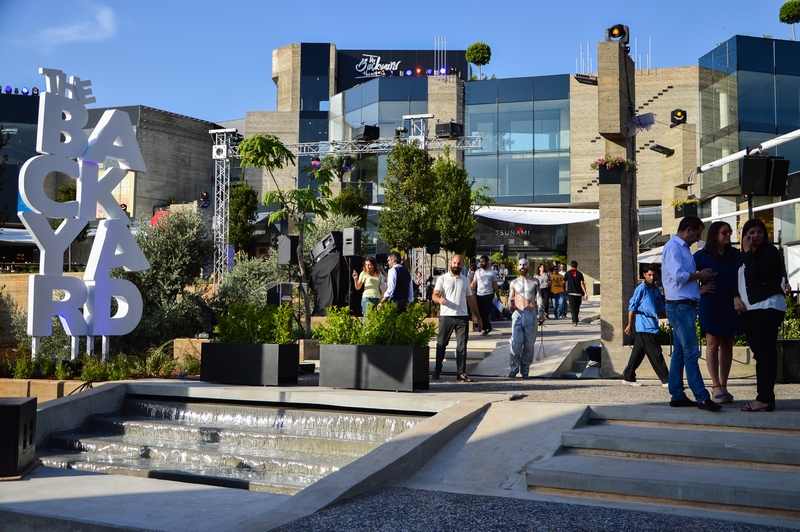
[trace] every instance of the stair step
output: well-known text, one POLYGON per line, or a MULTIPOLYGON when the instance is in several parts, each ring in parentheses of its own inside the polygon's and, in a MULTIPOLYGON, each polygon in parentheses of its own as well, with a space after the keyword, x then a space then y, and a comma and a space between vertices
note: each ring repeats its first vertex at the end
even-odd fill
POLYGON ((346 456, 336 455, 314 456, 306 454, 281 452, 270 449, 259 449, 204 443, 176 446, 156 442, 144 443, 127 441, 124 436, 98 437, 95 433, 84 435, 65 435, 53 437, 49 443, 49 448, 70 451, 83 452, 95 457, 113 457, 123 459, 147 459, 153 462, 171 462, 191 464, 214 465, 235 468, 245 468, 276 472, 316 476, 320 478, 335 471, 358 458, 357 456, 346 456))
POLYGON ((578 456, 565 452, 528 468, 526 476, 528 486, 582 491, 609 494, 651 497, 676 500, 729 505, 741 508, 766 508, 791 511, 800 511, 800 474, 771 470, 767 471, 708 465, 694 465, 690 468, 675 467, 675 463, 629 458, 590 456, 578 456))
POLYGON ((244 468, 229 468, 207 465, 176 462, 153 461, 139 458, 111 458, 83 453, 82 454, 45 456, 40 459, 45 466, 99 473, 143 477, 186 482, 291 495, 295 494, 316 481, 319 477, 289 474, 244 468))
POLYGON ((796 448, 797 436, 776 432, 736 430, 705 427, 691 429, 614 423, 602 423, 564 432, 562 436, 562 446, 569 448, 580 448, 620 452, 644 453, 661 455, 778 464, 800 466, 800 455, 796 448))
POLYGON ((327 453, 362 456, 387 440, 369 441, 375 439, 374 435, 363 435, 367 440, 315 437, 275 431, 256 431, 192 426, 177 421, 116 418, 97 418, 91 422, 92 432, 124 435, 139 441, 171 441, 215 443, 248 447, 277 449, 310 452, 316 454, 327 453))

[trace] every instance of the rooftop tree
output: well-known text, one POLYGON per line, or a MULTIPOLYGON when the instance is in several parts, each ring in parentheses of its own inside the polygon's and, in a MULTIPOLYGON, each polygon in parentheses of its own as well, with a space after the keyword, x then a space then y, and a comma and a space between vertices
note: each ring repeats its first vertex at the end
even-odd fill
POLYGON ((481 72, 481 67, 489 63, 491 59, 491 48, 485 42, 475 42, 467 48, 465 56, 467 61, 478 66, 479 71, 478 78, 479 80, 483 79, 481 72))
POLYGON ((779 19, 782 23, 791 24, 792 26, 792 40, 796 40, 796 36, 794 24, 800 22, 800 0, 788 0, 781 6, 779 14, 779 19))

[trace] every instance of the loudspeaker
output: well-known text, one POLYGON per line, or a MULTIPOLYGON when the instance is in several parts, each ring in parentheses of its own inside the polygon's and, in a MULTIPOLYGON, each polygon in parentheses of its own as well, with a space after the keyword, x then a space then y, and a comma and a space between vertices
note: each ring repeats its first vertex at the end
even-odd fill
POLYGON ((440 231, 436 230, 430 237, 426 246, 426 252, 431 255, 440 253, 440 231))
POLYGON ((508 244, 502 244, 500 250, 500 252, 501 258, 505 259, 508 258, 508 244))
POLYGON ((329 253, 312 264, 311 274, 312 284, 314 288, 314 309, 312 315, 317 316, 325 316, 329 306, 347 306, 349 293, 352 282, 352 270, 348 270, 348 264, 343 256, 338 253, 329 253))
POLYGON ((297 249, 299 237, 295 235, 289 236, 284 236, 282 235, 278 237, 278 265, 298 265, 297 249))
POLYGON ((785 194, 788 171, 790 161, 786 160, 781 157, 749 156, 745 156, 743 160, 741 180, 741 194, 746 195, 754 195, 781 196, 785 194))
POLYGON ((465 253, 466 257, 471 258, 475 258, 477 254, 477 239, 473 238, 469 248, 467 249, 465 253))
POLYGON ((361 230, 357 228, 345 228, 343 231, 343 239, 342 254, 347 257, 360 256, 361 254, 361 230))
POLYGON ((377 140, 380 136, 380 131, 379 127, 372 125, 364 125, 354 130, 353 140, 360 141, 368 141, 377 140))
POLYGON ((335 231, 330 233, 314 246, 310 252, 312 263, 318 262, 332 253, 340 253, 342 249, 342 232, 338 231, 335 231))
POLYGON ((437 123, 435 126, 435 134, 437 138, 458 138, 464 136, 464 128, 463 124, 452 122, 447 123, 437 123))
POLYGON ((37 397, 25 398, 0 398, 0 477, 11 477, 20 476, 33 461, 35 456, 36 413, 37 403, 37 397))

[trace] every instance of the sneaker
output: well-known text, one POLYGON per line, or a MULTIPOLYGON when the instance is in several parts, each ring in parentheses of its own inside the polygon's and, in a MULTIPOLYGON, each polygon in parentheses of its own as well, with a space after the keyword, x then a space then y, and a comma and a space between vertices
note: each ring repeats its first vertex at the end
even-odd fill
POLYGON ((462 373, 457 376, 457 381, 460 382, 474 382, 472 378, 469 377, 466 373, 462 373))
POLYGON ((642 383, 635 381, 631 381, 623 380, 623 384, 630 386, 637 387, 641 387, 642 385, 642 383))
POLYGON ((687 398, 685 398, 678 400, 673 400, 669 402, 669 407, 691 407, 698 406, 698 403, 687 398))
POLYGON ((721 406, 713 401, 709 397, 707 399, 697 405, 700 409, 712 412, 719 412, 722 408, 721 406))
POLYGON ((508 375, 509 378, 515 378, 517 374, 517 372, 511 371, 508 375))
POLYGON ((669 383, 662 383, 661 386, 665 388, 668 388, 669 387, 669 383))

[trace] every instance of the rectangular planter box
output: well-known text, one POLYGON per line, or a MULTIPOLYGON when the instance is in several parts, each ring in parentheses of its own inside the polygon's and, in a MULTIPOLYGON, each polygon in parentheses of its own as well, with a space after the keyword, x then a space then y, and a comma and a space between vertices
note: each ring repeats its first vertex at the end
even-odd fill
POLYGON ((295 344, 289 345, 209 342, 202 345, 201 358, 201 371, 200 380, 224 384, 249 385, 270 385, 297 384, 299 357, 299 346, 295 344))
POLYGON ((320 346, 320 386, 369 390, 403 391, 424 390, 429 389, 429 347, 332 345, 324 344, 320 346))
POLYGON ((600 166, 599 169, 598 183, 602 185, 605 184, 626 184, 627 169, 620 167, 609 169, 604 166, 600 166))
POLYGON ((686 216, 697 216, 698 210, 698 204, 685 204, 680 206, 674 207, 675 218, 678 219, 682 218, 686 216))

